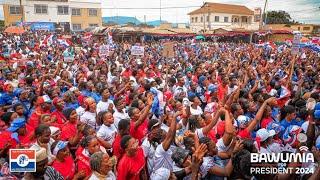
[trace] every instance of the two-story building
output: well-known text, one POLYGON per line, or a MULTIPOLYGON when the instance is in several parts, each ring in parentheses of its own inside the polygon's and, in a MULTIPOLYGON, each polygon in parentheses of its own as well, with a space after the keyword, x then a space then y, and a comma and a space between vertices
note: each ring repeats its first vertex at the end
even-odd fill
POLYGON ((54 23, 58 24, 63 27, 68 28, 75 31, 82 30, 89 27, 96 26, 102 26, 102 19, 101 0, 4 0, 3 9, 4 12, 5 26, 14 25, 19 22, 25 22, 29 23, 42 22, 54 23))
POLYGON ((258 16, 254 13, 262 11, 254 11, 246 7, 247 6, 229 4, 211 3, 206 2, 202 7, 193 11, 187 14, 190 16, 190 27, 193 32, 203 32, 207 31, 221 28, 227 30, 238 29, 251 30, 255 30, 259 29, 259 20, 255 17, 258 16))

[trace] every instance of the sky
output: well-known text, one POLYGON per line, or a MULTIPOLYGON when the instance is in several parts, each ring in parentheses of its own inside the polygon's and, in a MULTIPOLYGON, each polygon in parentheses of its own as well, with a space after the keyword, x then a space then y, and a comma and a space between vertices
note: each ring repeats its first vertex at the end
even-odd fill
MULTIPOLYGON (((103 16, 129 16, 138 18, 142 23, 146 18, 146 21, 159 20, 160 18, 160 0, 101 0, 103 9, 103 16), (133 9, 135 8, 155 8, 153 9, 133 9), (120 9, 122 8, 133 8, 131 9, 120 9)), ((294 20, 298 21, 302 23, 311 23, 320 24, 320 0, 268 0, 267 10, 284 10, 288 12, 294 20)), ((204 0, 161 0, 161 7, 164 8, 161 12, 161 19, 174 23, 187 23, 189 20, 188 13, 196 9, 203 4, 204 0), (166 7, 180 7, 178 8, 172 8, 166 9, 166 7)), ((207 2, 227 3, 234 4, 244 5, 252 9, 256 7, 260 7, 263 9, 264 4, 266 0, 208 0, 207 2)), ((3 19, 3 14, 2 7, 0 7, 0 19, 3 19)), ((0 3, 4 0, 0 0, 0 3)))

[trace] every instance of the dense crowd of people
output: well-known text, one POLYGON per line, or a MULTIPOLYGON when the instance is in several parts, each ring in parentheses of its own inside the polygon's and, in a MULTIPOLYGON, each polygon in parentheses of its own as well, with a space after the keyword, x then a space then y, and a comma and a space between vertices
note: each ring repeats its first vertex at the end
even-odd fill
MULTIPOLYGON (((0 178, 9 179, 88 179, 92 180, 103 179, 135 180, 198 179, 284 179, 319 179, 320 171, 320 58, 318 53, 303 48, 298 55, 292 55, 290 46, 258 46, 254 44, 225 42, 197 42, 190 40, 174 41, 174 58, 164 57, 162 53, 163 43, 171 40, 138 43, 144 47, 144 56, 133 56, 128 47, 137 43, 110 42, 110 37, 83 39, 80 45, 64 45, 55 40, 61 35, 45 32, 28 32, 21 35, 7 34, 3 33, 0 38, 1 52, 0 69, 0 178), (314 161, 301 166, 310 168, 313 173, 288 173, 262 174, 249 172, 252 165, 250 158, 250 153, 313 153, 314 161), (9 172, 9 149, 36 149, 36 172, 9 172), (108 56, 100 57, 99 46, 108 44, 111 48, 108 56), (309 147, 307 152, 301 150, 301 146, 309 147)), ((298 167, 297 162, 291 162, 288 167, 298 167)))

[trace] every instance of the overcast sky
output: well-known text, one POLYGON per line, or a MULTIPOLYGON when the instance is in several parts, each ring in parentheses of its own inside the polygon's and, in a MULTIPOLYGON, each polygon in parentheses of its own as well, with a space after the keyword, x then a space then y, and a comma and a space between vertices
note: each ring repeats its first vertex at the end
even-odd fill
MULTIPOLYGON (((160 9, 117 9, 120 8, 160 8, 160 0, 102 0, 103 14, 103 16, 128 16, 137 17, 140 21, 144 21, 144 16, 146 16, 146 21, 156 20, 160 19, 160 9)), ((320 24, 320 0, 268 0, 267 10, 284 10, 288 12, 294 19, 300 22, 307 23, 315 23, 320 24)), ((197 7, 191 7, 194 6, 201 6, 204 1, 202 0, 161 0, 161 5, 162 9, 161 14, 162 20, 166 20, 170 22, 177 23, 188 22, 189 20, 187 13, 197 9, 197 7), (185 8, 180 8, 164 9, 167 7, 183 7, 185 8)), ((210 0, 205 2, 211 2, 228 3, 245 5, 250 8, 260 7, 263 9, 264 4, 265 0, 210 0)), ((3 18, 3 12, 1 7, 0 10, 0 17, 3 18)), ((0 0, 0 2, 4 0, 0 0)))

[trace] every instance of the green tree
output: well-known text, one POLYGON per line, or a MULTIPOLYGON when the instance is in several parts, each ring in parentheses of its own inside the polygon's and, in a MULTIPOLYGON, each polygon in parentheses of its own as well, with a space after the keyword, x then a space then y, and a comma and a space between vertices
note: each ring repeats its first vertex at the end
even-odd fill
MULTIPOLYGON (((297 23, 297 22, 293 20, 288 12, 280 10, 281 11, 269 11, 267 12, 267 16, 266 23, 269 24, 293 24, 297 23)), ((265 19, 265 15, 263 15, 263 19, 265 19)))
POLYGON ((0 20, 0 27, 4 27, 4 20, 0 20))

